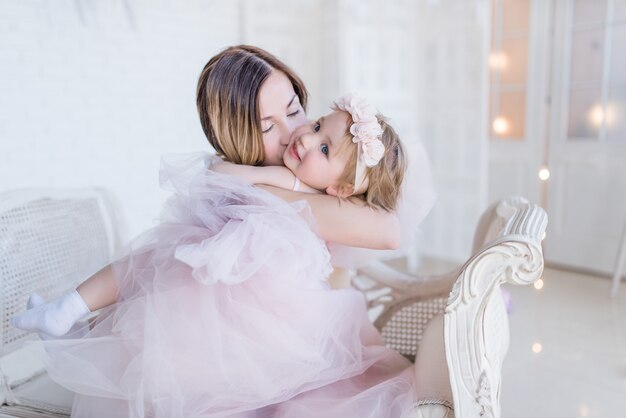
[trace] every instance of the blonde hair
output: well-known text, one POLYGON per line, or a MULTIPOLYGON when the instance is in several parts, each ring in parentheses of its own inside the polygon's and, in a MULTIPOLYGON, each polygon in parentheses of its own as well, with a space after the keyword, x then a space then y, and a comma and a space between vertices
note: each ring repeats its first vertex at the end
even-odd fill
POLYGON ((209 60, 203 69, 198 81, 196 101, 201 124, 208 141, 220 157, 237 164, 254 165, 261 165, 265 158, 263 139, 258 101, 258 97, 261 86, 273 71, 279 71, 285 74, 291 82, 303 108, 306 110, 308 93, 301 79, 286 65, 272 54, 260 48, 247 45, 240 45, 227 48, 209 60))
MULTIPOLYGON (((368 206, 383 209, 387 211, 392 211, 396 209, 401 187, 407 166, 407 157, 403 146, 397 133, 382 114, 376 114, 377 120, 383 130, 380 139, 385 148, 383 156, 377 165, 366 169, 366 177, 368 181, 367 189, 363 194, 363 198, 368 206)), ((354 189, 355 183, 357 159, 357 144, 353 144, 349 128, 351 124, 349 122, 345 143, 353 145, 348 148, 342 148, 340 152, 350 152, 347 164, 339 180, 338 189, 342 191, 338 197, 348 197, 354 189)))

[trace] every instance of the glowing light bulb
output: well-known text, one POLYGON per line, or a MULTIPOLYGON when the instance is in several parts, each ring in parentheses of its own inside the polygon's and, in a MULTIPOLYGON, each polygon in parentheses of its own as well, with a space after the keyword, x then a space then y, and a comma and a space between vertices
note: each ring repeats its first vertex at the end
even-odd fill
POLYGON ((544 283, 543 279, 537 279, 539 280, 535 281, 533 285, 535 289, 540 290, 543 288, 544 284, 544 283))
POLYGON ((617 108, 615 103, 609 102, 604 107, 600 104, 594 104, 588 112, 587 115, 588 122, 595 128, 600 128, 601 125, 604 124, 608 127, 614 126, 617 120, 617 108))
POLYGON ((591 124, 597 128, 601 126, 605 118, 605 113, 601 105, 597 104, 596 103, 590 110, 588 114, 588 118, 591 124))
POLYGON ((492 128, 495 133, 499 135, 504 135, 508 133, 510 128, 509 123, 507 119, 503 117, 497 117, 492 123, 492 128))
POLYGON ((532 351, 537 354, 541 352, 542 350, 542 345, 539 343, 534 343, 532 346, 532 351))
POLYGON ((544 181, 548 180, 550 176, 550 172, 548 168, 545 167, 541 169, 540 170, 538 174, 540 180, 544 181))
POLYGON ((508 63, 508 59, 505 53, 501 52, 491 52, 488 59, 489 67, 495 70, 501 70, 506 68, 508 63))

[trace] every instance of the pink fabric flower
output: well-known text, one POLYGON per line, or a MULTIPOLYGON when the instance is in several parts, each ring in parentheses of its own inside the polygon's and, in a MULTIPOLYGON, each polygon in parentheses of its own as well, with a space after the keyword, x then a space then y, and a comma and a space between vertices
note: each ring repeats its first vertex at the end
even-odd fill
POLYGON ((380 140, 372 140, 374 141, 363 143, 362 148, 363 151, 362 156, 363 160, 368 167, 372 167, 378 164, 378 163, 384 154, 385 148, 380 140))
POLYGON ((377 112, 376 108, 367 101, 352 94, 346 94, 335 101, 333 109, 348 112, 351 116, 353 123, 350 127, 349 131, 353 137, 353 142, 360 144, 360 157, 367 167, 372 167, 378 164, 384 153, 385 148, 383 143, 379 139, 383 132, 383 130, 376 117, 377 112))
POLYGON ((350 132, 354 137, 352 142, 370 142, 379 138, 383 131, 379 124, 377 122, 373 123, 365 123, 361 122, 359 123, 355 123, 350 127, 350 132))

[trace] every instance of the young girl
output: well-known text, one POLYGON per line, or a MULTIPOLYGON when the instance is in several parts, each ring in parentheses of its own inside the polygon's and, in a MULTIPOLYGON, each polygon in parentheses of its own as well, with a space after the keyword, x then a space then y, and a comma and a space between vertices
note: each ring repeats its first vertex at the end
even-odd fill
MULTIPOLYGON (((162 183, 175 193, 165 206, 162 223, 134 241, 127 255, 112 265, 119 284, 119 302, 103 310, 84 338, 48 340, 43 343, 49 355, 48 370, 52 378, 77 394, 72 413, 78 416, 244 416, 319 416, 398 417, 410 410, 415 400, 413 373, 409 361, 383 345, 379 332, 370 324, 361 294, 351 289, 332 291, 325 280, 330 271, 329 255, 325 245, 313 232, 307 204, 288 204, 240 180, 216 171, 243 170, 244 177, 255 171, 263 177, 250 180, 310 187, 343 197, 359 195, 369 204, 393 210, 405 165, 403 149, 391 127, 365 102, 348 96, 336 102, 336 110, 318 121, 295 130, 283 158, 290 172, 273 173, 275 168, 231 166, 207 159, 205 154, 166 160, 161 173, 162 183)), ((15 319, 19 327, 49 331, 44 324, 60 312, 65 319, 74 302, 65 299, 36 307, 15 319)))

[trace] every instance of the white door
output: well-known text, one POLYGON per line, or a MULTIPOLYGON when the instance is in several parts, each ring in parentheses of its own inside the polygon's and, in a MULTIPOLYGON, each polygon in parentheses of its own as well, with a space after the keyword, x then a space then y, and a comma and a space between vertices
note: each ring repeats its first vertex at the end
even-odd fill
POLYGON ((513 195, 523 196, 535 203, 542 204, 541 185, 538 172, 545 163, 546 119, 547 111, 549 46, 550 2, 542 0, 491 0, 491 35, 489 61, 489 133, 489 202, 513 195))
POLYGON ((626 0, 556 0, 555 5, 553 61, 549 143, 549 167, 551 175, 547 183, 548 195, 547 206, 550 222, 545 243, 545 255, 548 262, 603 272, 611 272, 617 250, 619 237, 626 214, 626 54, 623 49, 626 44, 626 0))

